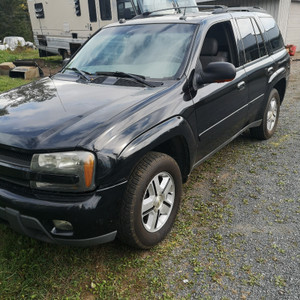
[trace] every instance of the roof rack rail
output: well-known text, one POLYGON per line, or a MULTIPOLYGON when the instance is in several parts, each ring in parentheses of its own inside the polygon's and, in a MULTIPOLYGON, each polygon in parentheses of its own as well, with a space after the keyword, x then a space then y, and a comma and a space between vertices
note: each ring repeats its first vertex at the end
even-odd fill
MULTIPOLYGON (((141 17, 145 17, 149 16, 154 13, 158 13, 160 12, 174 10, 178 12, 179 13, 181 13, 183 9, 184 16, 186 11, 186 10, 190 8, 196 8, 214 10, 220 9, 224 10, 227 9, 227 6, 221 5, 197 5, 195 6, 176 6, 174 7, 161 9, 153 11, 149 11, 142 13, 141 17)), ((135 17, 136 18, 140 16, 135 17)))
POLYGON ((212 13, 214 14, 218 14, 228 12, 267 12, 263 8, 254 6, 255 7, 228 7, 221 9, 217 9, 212 13))

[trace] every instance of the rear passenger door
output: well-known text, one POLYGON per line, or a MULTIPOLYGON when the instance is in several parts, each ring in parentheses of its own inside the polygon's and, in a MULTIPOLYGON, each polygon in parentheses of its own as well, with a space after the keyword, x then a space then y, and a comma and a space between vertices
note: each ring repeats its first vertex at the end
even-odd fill
POLYGON ((249 99, 248 108, 248 112, 249 124, 257 119, 265 100, 268 96, 268 82, 270 77, 274 72, 275 67, 274 65, 274 61, 268 54, 266 47, 266 43, 255 19, 251 17, 236 18, 237 31, 240 33, 240 60, 243 65, 247 75, 246 84, 248 88, 249 99))

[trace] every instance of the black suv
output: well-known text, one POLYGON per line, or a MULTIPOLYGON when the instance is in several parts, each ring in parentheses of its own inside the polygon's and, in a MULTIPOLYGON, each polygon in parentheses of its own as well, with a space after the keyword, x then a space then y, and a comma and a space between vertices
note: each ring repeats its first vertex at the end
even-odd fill
POLYGON ((280 109, 286 90, 290 66, 290 60, 278 28, 273 18, 260 9, 221 7, 205 7, 205 12, 193 7, 147 13, 131 21, 122 20, 101 30, 87 42, 59 73, 10 91, 1 95, 0 134, 0 220, 8 224, 16 231, 41 240, 55 243, 86 246, 111 241, 117 236, 130 245, 140 248, 149 248, 164 239, 174 222, 180 203, 182 184, 194 168, 246 130, 250 129, 251 134, 258 139, 269 139, 276 129, 280 109))

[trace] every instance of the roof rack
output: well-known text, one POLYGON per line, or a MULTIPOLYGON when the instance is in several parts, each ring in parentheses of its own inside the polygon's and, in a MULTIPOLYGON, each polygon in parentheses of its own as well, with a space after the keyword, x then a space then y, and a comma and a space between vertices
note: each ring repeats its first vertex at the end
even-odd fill
POLYGON ((213 14, 217 14, 229 12, 266 12, 263 8, 259 7, 225 7, 225 8, 213 10, 213 14))
POLYGON ((141 16, 144 17, 150 16, 151 14, 156 13, 167 11, 174 10, 179 13, 182 13, 182 9, 183 11, 184 16, 185 14, 187 9, 193 8, 215 10, 225 10, 229 7, 222 5, 197 5, 195 6, 176 6, 174 7, 161 9, 153 11, 144 12, 141 16))

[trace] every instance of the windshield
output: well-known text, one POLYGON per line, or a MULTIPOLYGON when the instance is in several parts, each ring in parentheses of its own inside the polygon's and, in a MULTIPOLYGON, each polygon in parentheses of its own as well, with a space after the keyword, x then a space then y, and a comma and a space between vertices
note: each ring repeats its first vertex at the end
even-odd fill
POLYGON ((91 74, 95 74, 103 72, 122 72, 140 75, 147 78, 160 79, 176 79, 184 66, 195 30, 196 25, 190 24, 148 24, 142 25, 109 27, 102 30, 87 43, 68 65, 67 68, 74 68, 91 74))

